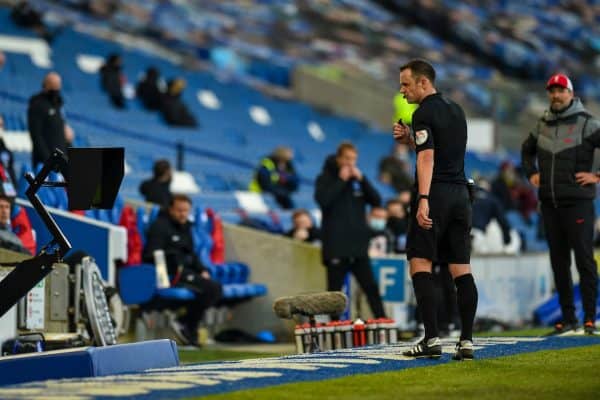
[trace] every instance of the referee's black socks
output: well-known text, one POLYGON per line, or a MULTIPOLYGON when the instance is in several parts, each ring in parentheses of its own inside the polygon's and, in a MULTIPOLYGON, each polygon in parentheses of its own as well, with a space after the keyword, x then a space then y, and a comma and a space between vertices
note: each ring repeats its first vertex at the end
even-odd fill
POLYGON ((468 340, 472 341, 473 324, 477 306, 478 298, 478 294, 472 274, 469 273, 458 277, 454 280, 457 290, 457 301, 462 327, 460 340, 468 340))
POLYGON ((417 272, 412 277, 413 286, 415 294, 424 325, 425 329, 425 340, 431 339, 439 336, 437 322, 437 306, 435 289, 432 274, 428 272, 417 272))

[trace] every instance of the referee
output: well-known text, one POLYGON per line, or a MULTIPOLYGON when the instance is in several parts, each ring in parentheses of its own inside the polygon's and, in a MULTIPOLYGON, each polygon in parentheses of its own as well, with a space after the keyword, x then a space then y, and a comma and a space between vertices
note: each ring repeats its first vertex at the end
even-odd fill
POLYGON ((432 262, 447 263, 457 289, 457 298, 462 328, 454 359, 473 359, 472 329, 477 303, 477 291, 470 267, 470 234, 472 214, 464 166, 467 138, 467 128, 465 116, 461 107, 435 90, 435 70, 428 62, 416 59, 400 67, 400 91, 409 103, 415 103, 420 105, 413 115, 412 130, 401 121, 394 125, 394 138, 398 141, 412 145, 417 152, 415 188, 412 195, 407 241, 407 256, 418 306, 421 312, 425 328, 425 338, 403 355, 418 358, 440 358, 442 348, 438 333, 435 289, 432 273, 432 262))

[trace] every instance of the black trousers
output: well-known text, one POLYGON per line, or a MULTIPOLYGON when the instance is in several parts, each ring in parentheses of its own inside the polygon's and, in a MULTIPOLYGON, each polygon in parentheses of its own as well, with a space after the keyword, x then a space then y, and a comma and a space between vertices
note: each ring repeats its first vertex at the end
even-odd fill
POLYGON ((324 261, 327 268, 327 283, 328 291, 338 291, 342 288, 347 272, 351 272, 366 295, 370 307, 372 312, 376 318, 384 318, 385 314, 378 286, 374 278, 369 258, 365 256, 366 257, 346 258, 328 260, 324 261))
POLYGON ((181 275, 181 279, 176 286, 187 288, 195 293, 195 299, 190 301, 186 305, 186 315, 181 319, 184 324, 194 330, 202 319, 206 310, 211 307, 216 305, 221 299, 222 295, 222 287, 220 283, 211 279, 202 278, 197 271, 184 269, 181 275))
POLYGON ((571 270, 571 250, 574 250, 576 267, 580 277, 580 285, 584 315, 584 321, 595 321, 598 278, 597 267, 593 253, 593 237, 595 218, 594 202, 590 201, 581 201, 573 206, 556 208, 549 205, 542 205, 541 209, 544 221, 545 231, 549 246, 551 263, 556 287, 558 292, 564 323, 573 323, 577 322, 574 303, 571 270))

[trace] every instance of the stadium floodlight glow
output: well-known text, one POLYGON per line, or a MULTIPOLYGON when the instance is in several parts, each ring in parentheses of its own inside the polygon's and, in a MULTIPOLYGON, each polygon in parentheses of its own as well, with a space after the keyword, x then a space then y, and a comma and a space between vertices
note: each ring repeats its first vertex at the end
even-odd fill
POLYGON ((37 175, 27 174, 26 179, 29 184, 26 195, 35 210, 52 236, 52 240, 42 248, 36 256, 16 264, 10 263, 14 268, 0 283, 0 318, 47 275, 51 272, 54 264, 62 261, 62 257, 72 248, 70 243, 42 203, 36 192, 43 186, 58 187, 66 187, 69 203, 69 209, 112 208, 124 174, 124 148, 68 148, 69 159, 61 150, 55 149, 50 157, 43 165, 37 175), (62 173, 66 182, 45 182, 52 171, 62 173))

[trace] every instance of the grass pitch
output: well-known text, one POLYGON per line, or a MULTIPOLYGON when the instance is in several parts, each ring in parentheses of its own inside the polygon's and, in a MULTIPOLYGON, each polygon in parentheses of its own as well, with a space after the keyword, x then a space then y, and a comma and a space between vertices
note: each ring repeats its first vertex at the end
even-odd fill
POLYGON ((479 360, 471 362, 453 362, 437 366, 408 369, 396 372, 360 375, 345 378, 314 382, 306 382, 204 397, 201 399, 218 400, 304 399, 309 400, 336 399, 355 400, 439 399, 449 400, 482 399, 506 400, 511 399, 592 399, 600 397, 600 345, 552 351, 544 351, 500 358, 479 360))
MULTIPOLYGON (((345 378, 314 382, 297 383, 265 388, 201 397, 202 399, 219 400, 305 399, 310 400, 336 399, 351 400, 379 400, 409 398, 421 400, 430 399, 458 400, 473 399, 481 400, 492 399, 498 400, 521 399, 547 399, 568 400, 600 398, 600 345, 551 351, 544 351, 500 358, 479 360, 471 362, 453 362, 437 366, 408 369, 402 371, 360 375, 345 378)), ((280 356, 281 354, 202 349, 194 352, 179 352, 182 363, 280 356)), ((482 333, 477 336, 541 336, 549 332, 551 328, 538 328, 519 331, 482 333)))

